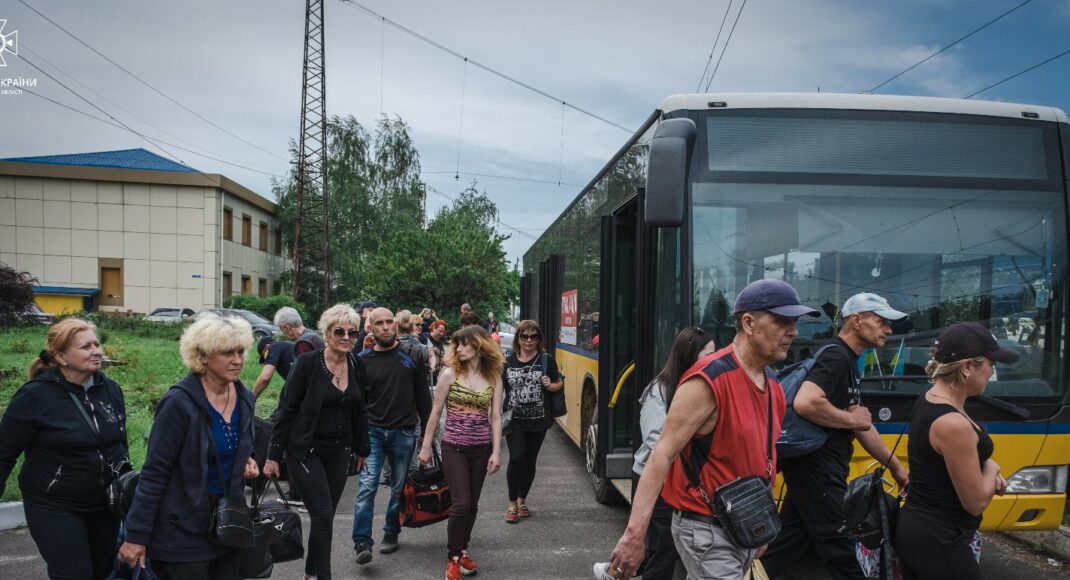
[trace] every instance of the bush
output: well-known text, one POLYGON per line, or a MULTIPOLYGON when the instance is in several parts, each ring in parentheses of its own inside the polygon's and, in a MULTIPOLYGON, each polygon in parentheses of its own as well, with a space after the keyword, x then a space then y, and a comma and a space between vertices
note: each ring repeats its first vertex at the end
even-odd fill
POLYGON ((312 318, 306 307, 295 300, 292 296, 280 295, 264 298, 248 295, 233 295, 224 302, 225 308, 245 309, 256 313, 273 322, 275 314, 280 308, 289 306, 295 308, 300 315, 305 326, 312 328, 316 326, 317 320, 312 318))
POLYGON ((98 328, 98 334, 102 343, 106 342, 111 333, 119 333, 146 338, 156 338, 173 341, 178 341, 187 324, 175 324, 149 321, 137 316, 104 312, 82 312, 76 317, 93 322, 98 328))
POLYGON ((19 272, 7 264, 0 262, 0 326, 11 326, 20 322, 24 311, 34 302, 33 284, 37 281, 29 272, 19 272))

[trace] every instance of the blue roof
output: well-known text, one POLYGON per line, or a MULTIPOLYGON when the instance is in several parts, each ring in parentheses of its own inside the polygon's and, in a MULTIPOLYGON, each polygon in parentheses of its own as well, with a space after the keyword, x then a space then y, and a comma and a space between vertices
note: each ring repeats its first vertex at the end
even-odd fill
POLYGON ((197 172, 197 170, 182 164, 170 160, 142 148, 122 150, 46 156, 10 158, 0 159, 0 161, 24 163, 37 163, 41 164, 145 170, 180 172, 197 172))
POLYGON ((62 295, 69 295, 90 296, 95 295, 100 293, 100 289, 92 288, 75 288, 52 286, 33 286, 35 294, 62 295))

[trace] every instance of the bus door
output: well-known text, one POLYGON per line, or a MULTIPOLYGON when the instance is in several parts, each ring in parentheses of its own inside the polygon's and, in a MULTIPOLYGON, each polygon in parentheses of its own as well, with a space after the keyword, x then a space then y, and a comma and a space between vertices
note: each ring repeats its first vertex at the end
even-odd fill
POLYGON ((599 361, 597 400, 587 432, 585 452, 594 490, 599 501, 607 502, 616 498, 618 492, 630 499, 634 427, 638 420, 636 360, 638 338, 637 334, 638 298, 637 275, 639 271, 639 206, 636 198, 602 219, 599 361))

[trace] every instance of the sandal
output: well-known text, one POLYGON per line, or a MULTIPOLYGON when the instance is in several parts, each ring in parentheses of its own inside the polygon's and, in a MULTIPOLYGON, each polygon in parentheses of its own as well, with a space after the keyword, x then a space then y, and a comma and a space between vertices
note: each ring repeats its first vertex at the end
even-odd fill
POLYGON ((518 522, 518 509, 513 506, 508 507, 504 517, 505 521, 508 523, 514 524, 518 522))
POLYGON ((518 508, 518 516, 521 518, 527 518, 531 516, 531 512, 526 504, 521 504, 518 508))

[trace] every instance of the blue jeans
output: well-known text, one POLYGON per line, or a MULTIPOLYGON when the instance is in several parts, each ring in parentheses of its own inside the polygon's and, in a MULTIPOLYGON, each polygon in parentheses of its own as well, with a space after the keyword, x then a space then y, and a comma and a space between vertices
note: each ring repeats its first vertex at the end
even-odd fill
POLYGON ((354 521, 352 535, 354 545, 375 545, 371 536, 375 499, 384 465, 389 461, 391 481, 391 495, 385 517, 384 532, 398 534, 401 529, 399 517, 400 502, 410 461, 414 452, 416 436, 414 427, 404 428, 386 428, 369 426, 370 455, 367 457, 365 469, 359 474, 359 486, 354 508, 354 521))

